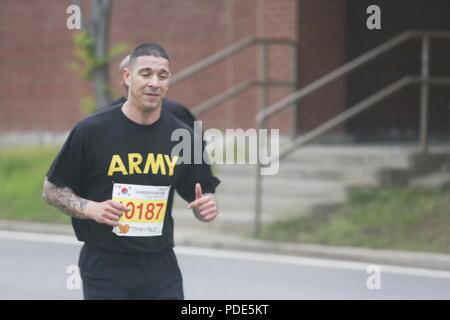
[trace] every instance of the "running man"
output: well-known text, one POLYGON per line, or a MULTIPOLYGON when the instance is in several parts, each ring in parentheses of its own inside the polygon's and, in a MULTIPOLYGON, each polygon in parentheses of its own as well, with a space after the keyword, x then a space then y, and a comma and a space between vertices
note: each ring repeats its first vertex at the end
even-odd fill
POLYGON ((174 189, 188 202, 196 217, 205 222, 213 221, 218 216, 218 205, 213 193, 220 182, 215 176, 203 174, 202 166, 185 162, 177 163, 178 157, 170 153, 177 142, 171 140, 171 134, 174 130, 182 128, 190 131, 193 145, 194 134, 190 128, 161 108, 162 101, 169 87, 170 71, 170 58, 162 47, 153 43, 144 43, 135 48, 131 55, 129 64, 124 74, 124 81, 129 88, 126 102, 100 111, 79 122, 73 129, 49 169, 43 188, 43 197, 46 202, 72 217, 72 224, 78 240, 84 242, 79 259, 80 272, 83 282, 84 299, 184 299, 182 277, 174 251, 172 207, 174 189))

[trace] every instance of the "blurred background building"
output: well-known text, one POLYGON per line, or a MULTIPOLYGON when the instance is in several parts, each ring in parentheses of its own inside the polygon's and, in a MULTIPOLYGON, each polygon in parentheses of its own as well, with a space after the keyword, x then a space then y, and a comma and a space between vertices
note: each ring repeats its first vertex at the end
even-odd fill
MULTIPOLYGON (((170 88, 169 97, 194 108, 212 97, 246 81, 259 80, 265 75, 266 79, 285 83, 267 86, 266 107, 295 90, 308 84, 354 58, 407 30, 450 30, 450 2, 437 0, 407 0, 387 1, 349 0, 264 0, 225 0, 221 1, 199 0, 170 1, 118 0, 113 3, 111 19, 110 45, 120 42, 128 43, 130 50, 142 42, 154 41, 166 47, 172 59, 172 70, 176 74, 207 57, 243 40, 250 38, 291 40, 295 45, 295 50, 285 44, 271 44, 267 46, 266 57, 262 57, 262 45, 252 45, 170 88), (365 8, 375 3, 381 7, 381 30, 370 30, 365 26, 368 15, 365 8), (265 59, 266 71, 261 68, 261 59, 265 59)), ((73 35, 77 32, 66 28, 67 6, 78 2, 43 0, 3 0, 0 4, 0 84, 0 132, 23 131, 68 131, 83 115, 79 106, 81 97, 91 92, 91 86, 67 69, 73 58, 73 35)), ((301 133, 315 127, 359 101, 405 75, 420 75, 421 69, 420 57, 421 41, 417 38, 406 41, 373 61, 325 86, 297 104, 297 108, 290 108, 270 119, 269 126, 282 129, 284 133, 301 133)), ((333 134, 353 141, 392 140, 418 140, 420 91, 419 86, 411 86, 397 92, 379 105, 339 127, 333 134)), ((252 86, 200 116, 206 127, 227 128, 248 128, 254 126, 256 112, 262 109, 261 87, 252 86)), ((450 129, 450 96, 446 87, 430 88, 429 134, 436 139, 448 138, 450 129)), ((434 39, 430 46, 430 76, 450 75, 450 41, 446 39, 434 39)), ((118 81, 117 67, 121 56, 110 63, 111 80, 116 96, 122 93, 118 81)), ((84 12, 89 8, 89 1, 81 1, 84 12)))
MULTIPOLYGON (((433 187, 449 184, 450 94, 448 85, 419 82, 423 79, 450 77, 450 1, 444 0, 121 0, 114 0, 112 6, 108 44, 127 43, 130 51, 141 42, 157 42, 167 49, 171 57, 172 83, 167 96, 189 107, 204 123, 204 128, 251 128, 255 126, 257 113, 318 81, 323 82, 324 76, 334 78, 300 100, 294 99, 291 105, 267 119, 265 126, 279 129, 285 137, 302 136, 368 98, 381 93, 384 97, 356 116, 339 123, 312 142, 326 142, 326 146, 309 146, 295 151, 280 164, 280 172, 275 176, 255 181, 252 166, 222 166, 218 172, 223 182, 220 187, 222 211, 226 212, 220 222, 249 226, 253 223, 255 213, 265 212, 264 219, 276 219, 286 213, 298 214, 304 210, 318 207, 330 212, 330 208, 347 201, 349 190, 360 187, 384 187, 392 185, 413 185, 421 181, 433 187), (380 7, 380 29, 369 30, 366 23, 371 14, 366 11, 371 4, 380 7), (428 153, 426 158, 421 157, 427 148, 426 142, 437 143, 441 148, 428 153), (259 201, 257 192, 259 183, 263 186, 259 201), (341 67, 340 75, 330 73, 341 67), (198 67, 214 60, 207 68, 198 67)), ((78 31, 66 29, 67 7, 73 4, 82 5, 82 19, 88 20, 92 1, 46 0, 1 0, 0 6, 0 145, 6 139, 21 141, 35 137, 65 133, 85 115, 80 107, 83 97, 93 94, 92 84, 82 79, 67 67, 74 61, 74 37, 78 31)), ((124 54, 113 59, 109 66, 111 84, 116 98, 123 94, 119 81, 118 65, 124 54)), ((180 208, 180 219, 191 216, 180 208)))

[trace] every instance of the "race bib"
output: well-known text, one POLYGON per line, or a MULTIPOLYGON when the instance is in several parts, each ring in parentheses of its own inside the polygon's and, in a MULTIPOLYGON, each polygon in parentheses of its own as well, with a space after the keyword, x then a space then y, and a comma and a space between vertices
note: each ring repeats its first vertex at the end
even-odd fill
POLYGON ((112 200, 121 203, 130 209, 122 215, 119 221, 119 225, 113 228, 113 232, 119 236, 138 236, 142 237, 161 236, 165 217, 170 186, 154 186, 138 185, 114 183, 113 188, 112 200))

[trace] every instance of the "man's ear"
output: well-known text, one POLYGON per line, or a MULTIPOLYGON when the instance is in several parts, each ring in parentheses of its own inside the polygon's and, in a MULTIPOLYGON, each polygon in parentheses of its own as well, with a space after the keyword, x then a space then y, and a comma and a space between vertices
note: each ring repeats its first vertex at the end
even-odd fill
POLYGON ((125 84, 129 87, 130 85, 130 71, 127 67, 125 68, 124 69, 122 73, 122 79, 125 84))

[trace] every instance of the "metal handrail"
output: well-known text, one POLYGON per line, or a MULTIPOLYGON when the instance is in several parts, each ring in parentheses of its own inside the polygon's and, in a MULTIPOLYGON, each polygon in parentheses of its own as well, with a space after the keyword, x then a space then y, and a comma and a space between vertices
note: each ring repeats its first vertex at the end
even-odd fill
POLYGON ((201 114, 209 110, 219 104, 245 91, 254 86, 254 81, 248 80, 240 83, 230 88, 224 92, 215 96, 195 107, 191 111, 196 117, 201 114))
MULTIPOLYGON (((439 84, 450 85, 450 78, 429 78, 429 62, 430 38, 450 38, 450 32, 444 31, 406 31, 345 64, 301 89, 284 98, 278 102, 262 110, 256 115, 255 120, 257 129, 263 128, 266 119, 291 106, 296 102, 334 80, 354 70, 359 67, 409 39, 416 38, 422 38, 421 55, 421 77, 405 77, 395 82, 360 102, 344 112, 298 138, 293 141, 279 156, 275 161, 278 161, 308 142, 325 133, 365 110, 377 102, 396 92, 407 85, 414 83, 421 83, 420 138, 420 144, 422 152, 427 152, 427 129, 428 107, 428 93, 430 84, 439 84)), ((262 177, 260 174, 261 164, 258 158, 256 167, 255 210, 255 223, 254 230, 257 237, 259 235, 261 227, 261 209, 262 177)))
POLYGON ((357 115, 384 99, 405 87, 412 84, 419 84, 424 83, 438 85, 450 85, 450 77, 439 77, 424 79, 420 77, 416 77, 406 76, 396 81, 375 93, 336 116, 316 128, 301 136, 295 139, 290 145, 280 152, 278 160, 282 160, 300 147, 306 144, 357 115))
POLYGON ((171 77, 170 84, 173 86, 204 70, 209 67, 218 63, 233 55, 238 53, 254 45, 262 45, 262 53, 261 66, 262 80, 250 80, 242 82, 234 86, 196 106, 191 110, 194 115, 197 116, 217 106, 227 100, 232 98, 241 93, 255 86, 262 86, 262 106, 266 106, 267 94, 266 90, 267 86, 283 86, 287 85, 292 86, 296 89, 297 82, 296 71, 296 63, 297 55, 296 42, 288 39, 267 38, 259 38, 251 37, 243 40, 229 46, 224 49, 205 58, 193 65, 177 73, 171 77), (270 81, 266 79, 267 63, 266 58, 267 54, 266 50, 266 46, 271 44, 291 46, 294 51, 293 64, 293 80, 289 82, 287 81, 270 81))
POLYGON ((193 115, 197 117, 201 114, 230 99, 246 91, 251 88, 255 87, 270 86, 292 86, 294 82, 284 81, 266 81, 252 80, 248 80, 240 83, 215 96, 200 104, 192 108, 191 111, 193 115))
POLYGON ((339 77, 352 71, 389 50, 412 38, 421 38, 425 37, 432 38, 450 38, 450 32, 440 31, 432 31, 428 32, 416 31, 406 31, 378 46, 338 68, 324 76, 314 81, 296 92, 291 94, 274 104, 260 111, 256 116, 257 127, 260 127, 263 121, 269 117, 291 106, 295 102, 299 100, 320 88, 339 77))
POLYGON ((270 38, 266 39, 251 37, 229 46, 224 49, 205 58, 199 62, 179 72, 172 76, 170 82, 171 86, 172 86, 182 81, 207 68, 224 60, 229 57, 250 47, 254 45, 261 44, 265 45, 270 44, 277 44, 295 46, 297 44, 293 41, 288 39, 274 39, 270 38))

